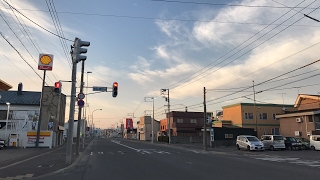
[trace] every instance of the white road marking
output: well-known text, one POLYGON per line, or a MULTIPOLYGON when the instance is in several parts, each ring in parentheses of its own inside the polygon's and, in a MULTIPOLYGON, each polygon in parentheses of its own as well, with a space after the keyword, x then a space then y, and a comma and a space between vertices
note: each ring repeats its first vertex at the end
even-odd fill
POLYGON ((268 161, 279 162, 285 162, 293 164, 302 165, 313 167, 320 167, 320 161, 308 160, 303 160, 299 158, 288 158, 272 157, 266 157, 262 158, 254 158, 256 159, 268 161))

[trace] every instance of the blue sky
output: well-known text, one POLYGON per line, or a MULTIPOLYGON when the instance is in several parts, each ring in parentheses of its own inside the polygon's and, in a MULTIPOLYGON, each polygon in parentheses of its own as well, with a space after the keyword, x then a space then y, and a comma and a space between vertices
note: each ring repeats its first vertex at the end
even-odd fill
MULTIPOLYGON (((319 59, 318 53, 320 38, 320 23, 303 16, 306 14, 320 20, 319 2, 311 0, 300 1, 266 0, 222 1, 184 1, 121 0, 67 1, 30 1, 7 0, 7 2, 24 15, 50 32, 57 33, 47 5, 55 8, 65 39, 61 43, 58 37, 47 32, 24 17, 16 11, 12 11, 4 1, 0 2, 1 14, 0 23, 2 35, 12 44, 42 78, 42 72, 36 69, 39 53, 54 54, 53 72, 48 72, 46 83, 53 86, 56 80, 71 80, 70 60, 68 53, 75 37, 91 42, 85 63, 85 71, 93 71, 88 76, 89 86, 111 86, 114 81, 119 83, 119 96, 114 98, 107 92, 88 95, 87 115, 91 115, 95 109, 104 109, 94 112, 94 119, 99 127, 106 128, 116 124, 133 113, 135 117, 134 124, 146 113, 151 114, 152 103, 143 101, 145 97, 155 97, 155 119, 160 120, 165 118, 165 100, 160 94, 160 88, 170 89, 171 110, 184 111, 186 105, 189 111, 203 111, 203 87, 207 87, 207 111, 221 110, 223 106, 241 102, 253 102, 253 80, 255 85, 256 96, 257 103, 278 103, 293 104, 298 94, 319 94, 318 86, 319 62, 300 69, 296 69, 319 59), (31 36, 27 36, 25 31, 30 32, 31 36), (25 24, 23 29, 19 23, 25 24), (36 49, 29 39, 35 43, 36 49)), ((8 43, 5 39, 1 37, 0 60, 1 79, 14 86, 12 90, 16 90, 19 82, 23 83, 25 91, 41 91, 42 80, 8 43)), ((63 93, 70 96, 70 84, 63 82, 63 93)), ((79 80, 81 67, 79 63, 77 71, 79 80)), ((68 119, 69 105, 67 107, 66 122, 68 119)), ((88 89, 88 93, 92 93, 92 89, 88 89)))

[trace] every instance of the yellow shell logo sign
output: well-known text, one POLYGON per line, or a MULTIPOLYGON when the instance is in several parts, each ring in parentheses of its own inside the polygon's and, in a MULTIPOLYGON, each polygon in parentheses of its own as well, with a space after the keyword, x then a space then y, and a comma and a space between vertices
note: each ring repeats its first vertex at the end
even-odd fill
POLYGON ((43 55, 40 59, 40 62, 45 65, 49 65, 52 61, 51 57, 47 55, 43 55))

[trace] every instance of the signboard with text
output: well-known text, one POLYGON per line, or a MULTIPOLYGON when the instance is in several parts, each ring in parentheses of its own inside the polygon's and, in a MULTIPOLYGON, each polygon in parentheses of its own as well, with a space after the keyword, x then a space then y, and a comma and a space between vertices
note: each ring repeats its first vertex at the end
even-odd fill
POLYGON ((126 129, 133 129, 133 122, 132 118, 126 118, 126 129))

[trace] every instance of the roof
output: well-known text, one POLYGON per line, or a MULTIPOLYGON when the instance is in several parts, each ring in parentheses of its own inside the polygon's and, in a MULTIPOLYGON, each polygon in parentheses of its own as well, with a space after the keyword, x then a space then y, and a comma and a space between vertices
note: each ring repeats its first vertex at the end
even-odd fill
POLYGON ((7 102, 11 103, 9 104, 20 105, 33 105, 40 106, 40 102, 41 92, 23 91, 22 90, 22 95, 18 95, 18 91, 6 91, 4 92, 0 92, 1 99, 0 100, 0 104, 4 104, 7 102))
POLYGON ((224 108, 222 109, 226 108, 238 106, 260 106, 275 107, 294 107, 294 105, 284 104, 270 104, 272 103, 267 104, 251 103, 236 103, 238 104, 234 104, 221 107, 224 108))
POLYGON ((294 107, 298 107, 303 99, 307 98, 308 99, 318 100, 320 99, 320 95, 316 95, 304 94, 299 94, 295 102, 294 107))
POLYGON ((0 79, 0 92, 3 91, 7 91, 12 88, 12 86, 0 79))

